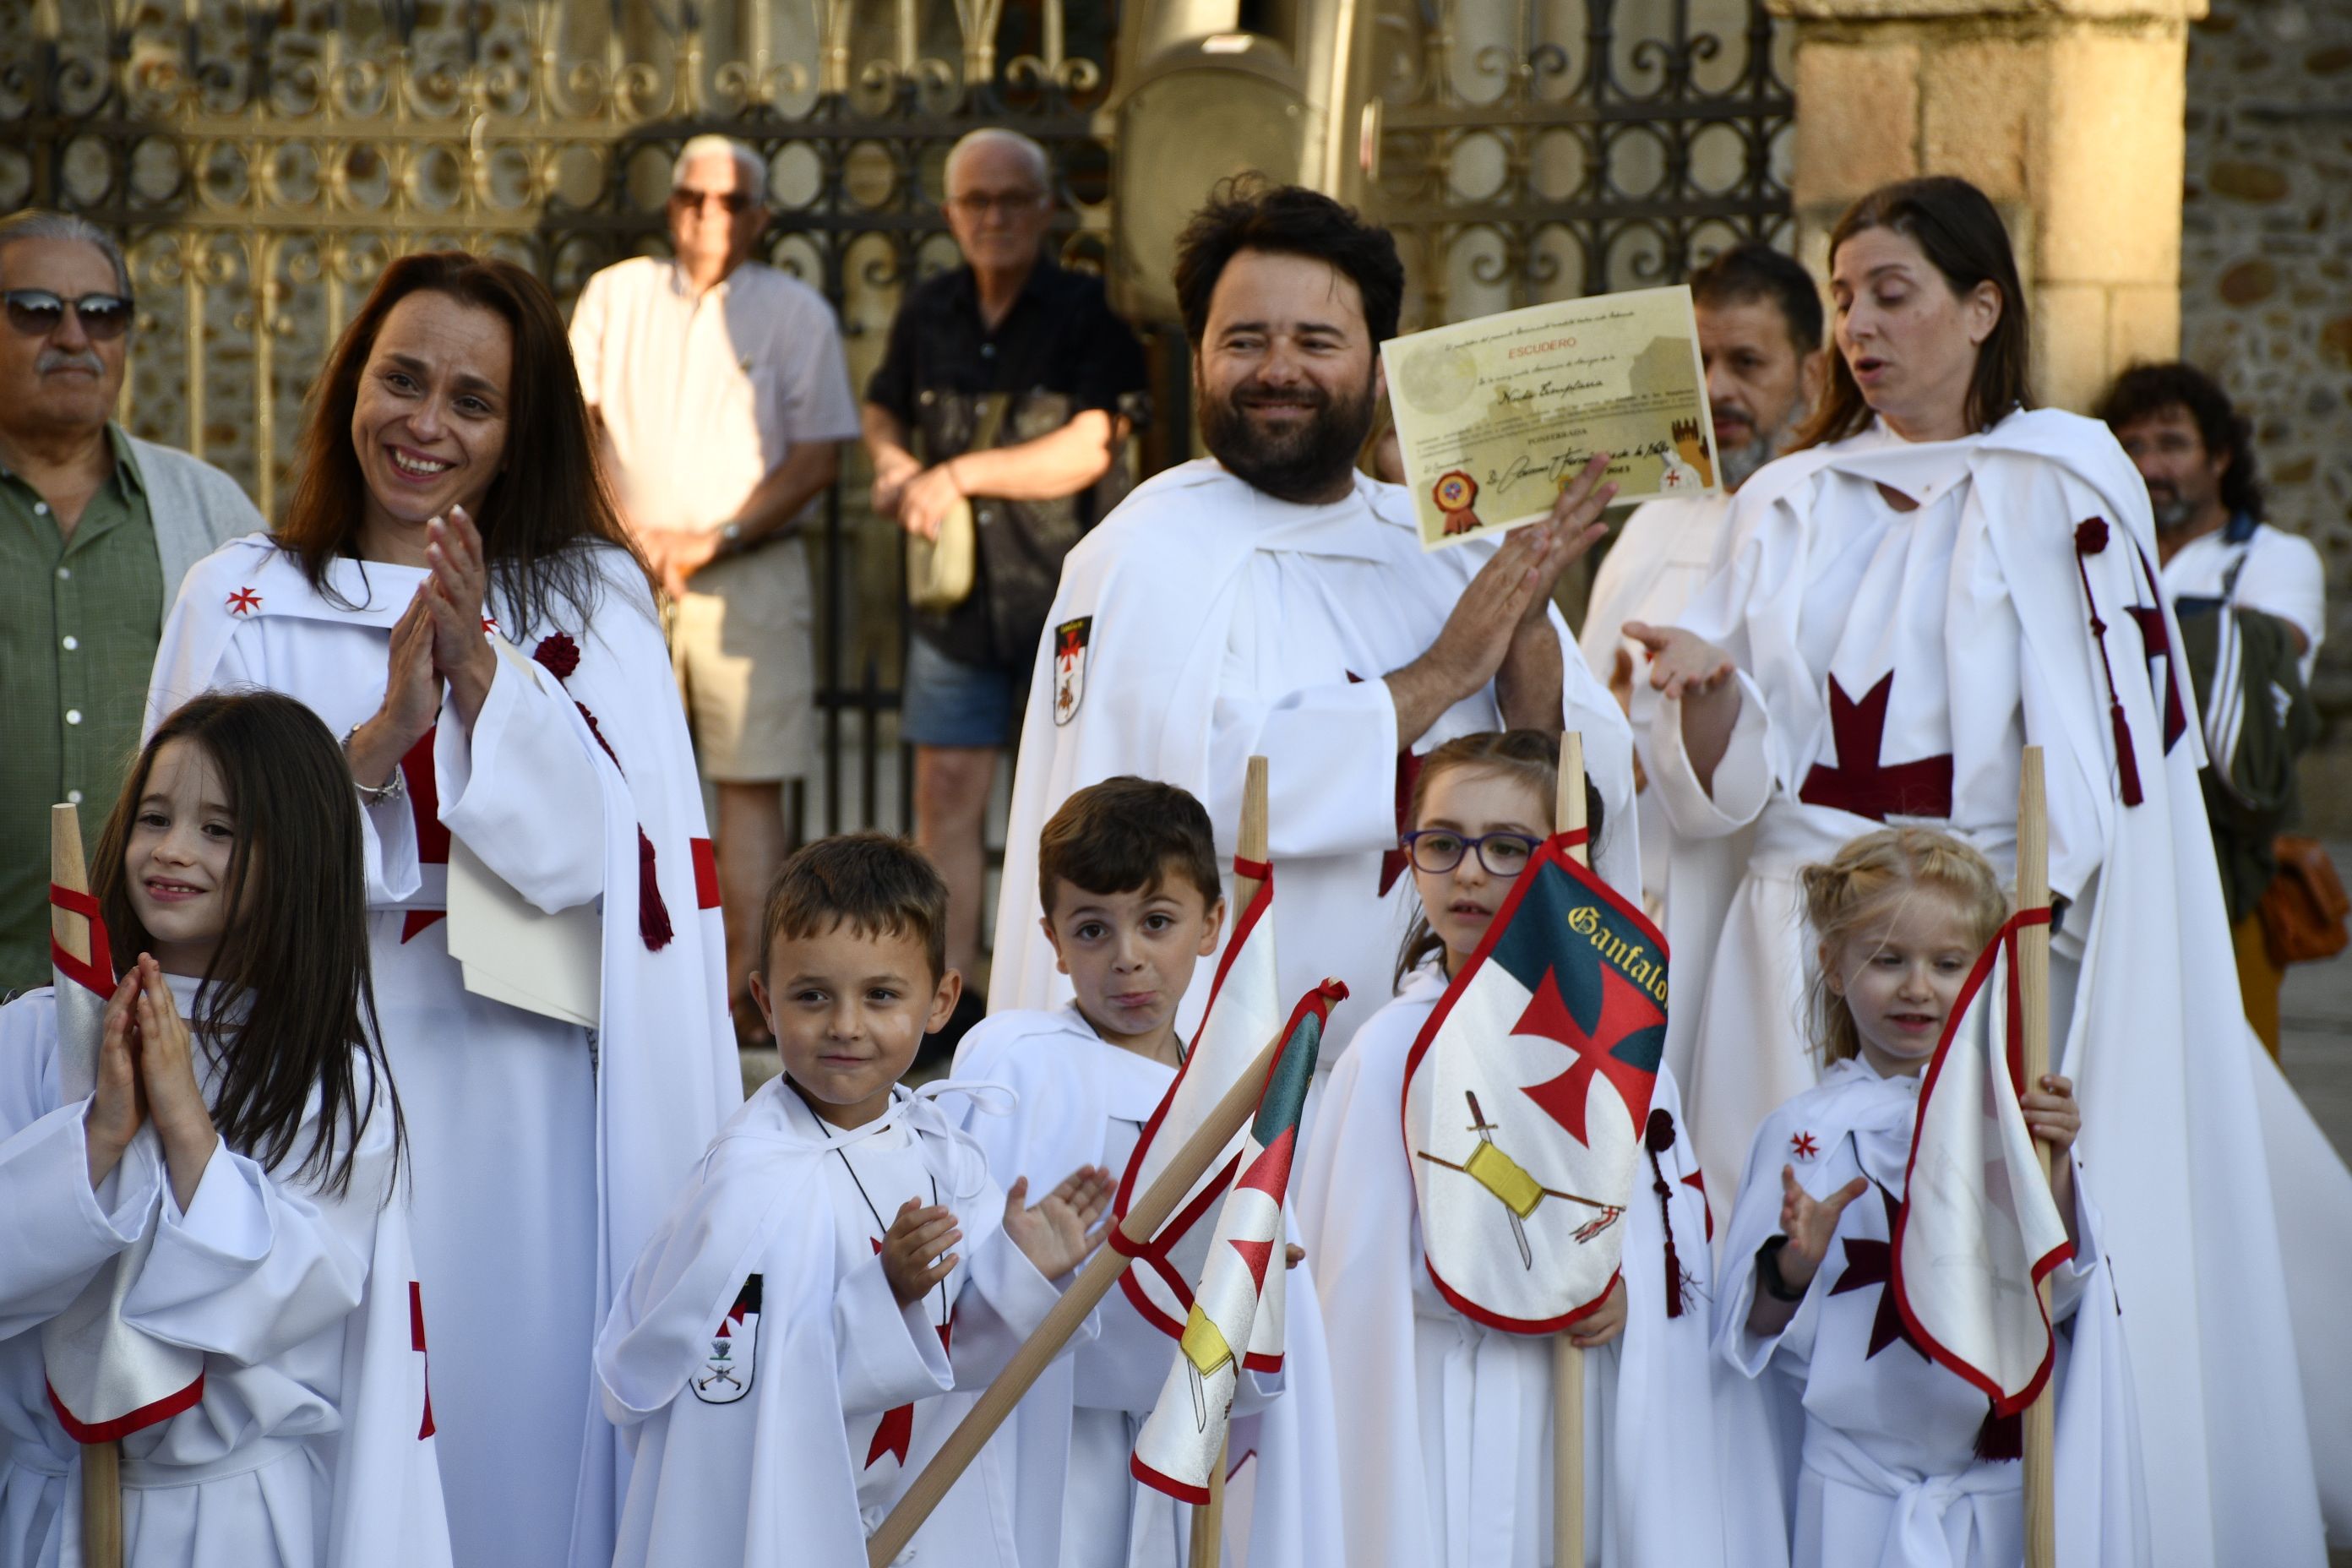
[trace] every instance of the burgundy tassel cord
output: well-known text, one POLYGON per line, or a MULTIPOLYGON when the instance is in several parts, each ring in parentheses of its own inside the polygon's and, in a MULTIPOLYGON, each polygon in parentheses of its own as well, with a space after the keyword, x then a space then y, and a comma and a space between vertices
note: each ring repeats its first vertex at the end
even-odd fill
MULTIPOLYGON (((639 922, 641 938, 648 951, 660 951, 674 939, 674 927, 658 887, 656 848, 640 825, 637 829, 639 883, 639 922)), ((530 657, 564 683, 578 668, 580 654, 576 643, 567 634, 557 632, 541 640, 530 657)), ((619 770, 622 766, 616 753, 603 733, 593 712, 575 700, 575 704, 599 744, 619 770)))
POLYGON ((1677 1135, 1674 1118, 1661 1107, 1651 1111, 1645 1126, 1644 1141, 1654 1174, 1653 1189, 1660 1204, 1664 1231, 1664 1262, 1665 1284, 1666 1316, 1671 1319, 1684 1315, 1691 1277, 1681 1267, 1671 1221, 1671 1184, 1664 1173, 1660 1155, 1674 1146, 1677 1135))
POLYGON ((2109 526, 2104 519, 2094 517, 2080 523, 2074 533, 2078 569, 2090 615, 2089 626, 2098 649, 2110 700, 2110 713, 2117 754, 2121 797, 2126 807, 2141 805, 2144 796, 2132 739, 2119 697, 2104 638, 2107 626, 2099 615, 2087 574, 2087 557, 2102 552, 2109 542, 2109 526))

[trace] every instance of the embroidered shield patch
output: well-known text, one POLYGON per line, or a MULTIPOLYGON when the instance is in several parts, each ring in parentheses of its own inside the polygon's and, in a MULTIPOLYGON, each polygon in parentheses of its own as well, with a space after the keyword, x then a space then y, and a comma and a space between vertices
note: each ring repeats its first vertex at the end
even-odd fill
POLYGON ((1076 715, 1083 700, 1086 665, 1093 617, 1084 616, 1057 625, 1055 635, 1055 721, 1057 726, 1067 724, 1076 715))
POLYGON ((754 1373, 763 1276, 755 1272, 747 1277, 732 1306, 711 1334, 707 1357, 688 1380, 697 1399, 711 1404, 727 1404, 740 1400, 750 1392, 754 1373))

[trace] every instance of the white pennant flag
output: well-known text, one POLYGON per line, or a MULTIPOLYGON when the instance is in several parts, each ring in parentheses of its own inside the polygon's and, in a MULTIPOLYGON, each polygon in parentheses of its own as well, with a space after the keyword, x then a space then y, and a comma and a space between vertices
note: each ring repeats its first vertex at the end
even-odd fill
POLYGON ((1899 1310, 1916 1340, 1935 1359, 1986 1394, 1997 1416, 2010 1416, 2032 1403, 2053 1365, 2053 1332, 2035 1288, 2073 1252, 2021 1113, 2021 1002, 2014 965, 2019 916, 2007 923, 1974 965, 1943 1038, 1924 1071, 1905 1198, 1894 1228, 1892 1283, 1899 1310))
POLYGON ((1210 1479, 1223 1456, 1240 1370, 1279 1371, 1282 1359, 1286 1235, 1283 1214, 1305 1100, 1330 1006, 1346 995, 1345 986, 1328 979, 1299 1002, 1261 1095, 1257 1113, 1245 1131, 1241 1171, 1222 1207, 1163 1392, 1139 1434, 1129 1466, 1136 1479, 1197 1506, 1210 1501, 1210 1479))
MULTIPOLYGON (((138 1241, 101 1267, 67 1310, 42 1324, 42 1346, 50 1401, 68 1434, 83 1445, 111 1441, 187 1410, 203 1397, 203 1353, 157 1340, 122 1321, 121 1303, 154 1241, 162 1199, 159 1191, 138 1241)), ((86 1099, 94 1092, 105 1009, 116 982, 110 952, 97 905, 86 889, 51 885, 52 945, 61 1104, 86 1099), (53 933, 73 915, 87 920, 89 958, 69 952, 53 933)), ((142 1124, 116 1179, 129 1180, 133 1161, 159 1169, 163 1161, 152 1123, 142 1124)), ((70 805, 53 811, 52 834, 73 836, 72 862, 79 866, 79 829, 70 805)))
POLYGON ((1193 1304, 1192 1287, 1209 1258, 1211 1226, 1204 1223, 1234 1176, 1247 1133, 1244 1129, 1194 1184, 1149 1244, 1128 1243, 1118 1227, 1133 1201, 1150 1186, 1237 1079, 1283 1027, 1286 1016, 1278 987, 1271 904, 1274 889, 1272 867, 1236 857, 1235 875, 1259 881, 1223 953, 1204 1016, 1171 1087, 1140 1135, 1117 1193, 1109 1243, 1137 1260, 1121 1277, 1121 1287, 1140 1315, 1172 1337, 1185 1333, 1193 1304))

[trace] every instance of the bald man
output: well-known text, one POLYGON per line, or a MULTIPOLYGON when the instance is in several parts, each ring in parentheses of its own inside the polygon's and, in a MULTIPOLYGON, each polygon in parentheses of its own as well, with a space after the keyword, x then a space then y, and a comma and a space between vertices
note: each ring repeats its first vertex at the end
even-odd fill
MULTIPOLYGON (((959 141, 946 160, 946 216, 965 263, 911 289, 893 325, 886 357, 868 384, 861 418, 875 472, 873 507, 913 534, 934 539, 951 510, 969 505, 978 541, 977 577, 969 596, 950 608, 913 612, 900 732, 915 748, 915 836, 950 884, 947 963, 973 975, 983 894, 985 816, 1000 752, 1013 735, 1028 688, 1030 668, 1066 553, 1118 498, 1115 461, 1147 386, 1141 345, 1108 307, 1100 279, 1058 268, 1045 245, 1053 207, 1050 163, 1039 144, 1008 130, 981 129, 959 141)), ((945 1051, 984 1007, 984 998, 969 983, 956 1021, 931 1046, 945 1051)))

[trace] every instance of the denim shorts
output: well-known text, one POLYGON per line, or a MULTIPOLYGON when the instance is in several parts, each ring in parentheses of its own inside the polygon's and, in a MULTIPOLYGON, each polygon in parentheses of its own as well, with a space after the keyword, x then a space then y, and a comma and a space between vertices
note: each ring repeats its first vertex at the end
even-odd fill
POLYGON ((900 729, 902 740, 917 745, 952 747, 985 747, 1003 745, 1012 738, 1026 692, 1016 673, 999 666, 968 664, 940 652, 919 633, 910 637, 905 671, 900 729))

